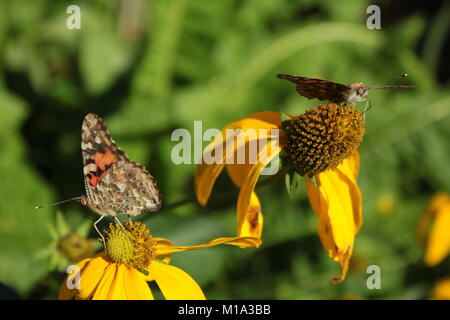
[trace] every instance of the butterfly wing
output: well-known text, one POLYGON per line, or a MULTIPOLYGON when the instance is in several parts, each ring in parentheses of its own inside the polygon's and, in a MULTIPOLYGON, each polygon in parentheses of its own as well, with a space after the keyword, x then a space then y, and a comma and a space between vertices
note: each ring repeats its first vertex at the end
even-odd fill
POLYGON ((347 102, 347 97, 352 94, 352 89, 345 85, 330 81, 326 80, 298 76, 294 76, 285 74, 278 74, 277 77, 283 79, 290 81, 296 85, 296 89, 299 94, 309 99, 313 99, 315 98, 324 101, 328 101, 336 103, 347 102))
POLYGON ((85 117, 82 127, 82 139, 81 143, 85 182, 87 205, 96 212, 103 215, 114 215, 121 213, 136 215, 145 210, 154 211, 160 208, 161 199, 155 181, 145 168, 129 160, 125 154, 116 144, 109 133, 102 119, 98 116, 91 113, 85 117))
POLYGON ((155 211, 159 209, 161 204, 161 198, 154 179, 145 168, 134 162, 130 161, 117 161, 108 170, 107 174, 98 183, 94 191, 95 197, 102 199, 97 204, 97 208, 111 215, 122 213, 135 216, 146 210, 149 211, 155 211))

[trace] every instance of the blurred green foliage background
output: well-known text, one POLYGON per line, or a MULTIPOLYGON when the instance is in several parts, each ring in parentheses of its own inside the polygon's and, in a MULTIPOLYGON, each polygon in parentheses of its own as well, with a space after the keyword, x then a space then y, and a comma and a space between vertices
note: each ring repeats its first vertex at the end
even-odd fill
MULTIPOLYGON (((174 255, 173 264, 184 269, 198 281, 209 299, 330 299, 346 297, 369 299, 425 299, 437 279, 450 274, 449 258, 434 269, 423 266, 423 249, 416 238, 417 222, 430 197, 438 191, 450 192, 450 148, 449 37, 450 5, 440 1, 375 1, 381 8, 381 30, 368 30, 366 9, 373 1, 254 0, 74 1, 0 1, 0 298, 54 299, 65 274, 61 264, 51 263, 56 252, 52 246, 52 228, 76 229, 88 222, 90 226, 97 216, 76 202, 39 210, 33 207, 84 194, 80 146, 81 119, 89 112, 102 115, 113 137, 130 158, 146 166, 157 180, 166 205, 159 213, 140 215, 139 219, 148 224, 154 236, 165 237, 180 245, 198 244, 218 237, 235 235, 235 205, 238 191, 223 174, 214 188, 214 196, 205 209, 192 202, 175 208, 169 205, 184 199, 193 199, 193 165, 176 165, 171 162, 171 132, 177 128, 193 129, 193 120, 203 120, 203 128, 221 128, 232 121, 258 111, 273 110, 295 115, 320 103, 297 95, 292 85, 275 77, 279 73, 318 77, 344 83, 360 81, 371 84, 407 73, 413 90, 379 90, 370 94, 372 108, 367 115, 367 133, 361 149, 361 170, 359 182, 363 195, 364 225, 357 236, 350 274, 342 284, 332 285, 327 282, 338 273, 338 265, 330 260, 322 248, 316 231, 317 221, 304 194, 293 201, 285 191, 283 179, 259 190, 265 216, 263 244, 258 250, 225 246, 174 255), (368 290, 366 268, 372 264, 380 265, 382 273, 382 290, 368 290), (66 7, 75 3, 81 7, 81 30, 68 30, 66 7), (233 196, 226 198, 220 196, 231 191, 233 196)), ((97 238, 91 227, 90 238, 97 238)))

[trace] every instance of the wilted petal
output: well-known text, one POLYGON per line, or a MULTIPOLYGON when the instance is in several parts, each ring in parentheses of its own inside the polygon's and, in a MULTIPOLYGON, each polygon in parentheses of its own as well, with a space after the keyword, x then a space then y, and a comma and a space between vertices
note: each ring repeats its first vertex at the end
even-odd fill
MULTIPOLYGON (((221 132, 222 134, 214 139, 205 149, 203 154, 211 154, 213 150, 222 149, 222 155, 220 163, 207 164, 203 162, 197 166, 194 180, 197 199, 202 206, 206 204, 216 180, 223 168, 228 159, 234 159, 236 150, 253 140, 258 140, 258 135, 247 136, 247 130, 252 129, 256 130, 261 129, 277 129, 281 124, 279 112, 259 112, 234 122, 226 126, 221 132), (243 139, 237 138, 238 143, 234 143, 235 138, 231 136, 231 139, 225 140, 227 129, 243 129, 236 137, 243 137, 243 139), (227 145, 233 147, 227 149, 227 145)), ((236 182, 234 179, 234 174, 231 179, 238 185, 240 180, 244 175, 237 175, 236 182)))
MULTIPOLYGON (((271 160, 277 156, 280 152, 281 148, 278 141, 269 141, 261 150, 258 155, 258 161, 251 169, 241 186, 237 206, 237 232, 239 236, 242 230, 242 227, 252 209, 255 203, 260 201, 254 195, 254 189, 263 169, 269 164, 271 160), (253 205, 251 201, 253 198, 253 205)), ((258 231, 260 236, 261 230, 258 231)))
POLYGON ((335 283, 342 281, 346 275, 353 248, 355 235, 358 231, 362 221, 361 214, 361 194, 356 184, 357 166, 358 157, 356 156, 345 160, 337 169, 323 172, 316 176, 318 188, 312 183, 310 179, 306 179, 308 195, 311 206, 319 218, 318 231, 322 244, 330 257, 339 262, 341 269, 340 275, 331 281, 335 283))
POLYGON ((358 152, 354 152, 351 156, 344 160, 335 170, 339 171, 342 175, 341 178, 348 186, 348 191, 349 191, 352 203, 353 213, 354 222, 355 222, 356 233, 358 232, 362 224, 362 195, 356 181, 359 171, 360 156, 358 152))
POLYGON ((248 149, 247 147, 246 152, 247 158, 245 163, 241 164, 229 164, 226 166, 227 172, 229 176, 232 181, 236 186, 240 187, 245 179, 248 175, 250 171, 256 163, 251 163, 248 159, 248 149))
POLYGON ((242 221, 238 221, 238 226, 240 226, 240 230, 239 228, 237 234, 242 237, 250 236, 251 237, 261 238, 262 231, 263 227, 264 218, 262 212, 260 201, 255 192, 252 192, 250 201, 245 219, 242 221))
POLYGON ((334 259, 338 256, 338 251, 334 241, 333 234, 331 230, 331 225, 330 220, 328 214, 328 203, 321 194, 320 191, 309 178, 306 177, 307 190, 309 202, 313 210, 316 214, 318 218, 318 232, 322 245, 329 255, 331 257, 334 259))

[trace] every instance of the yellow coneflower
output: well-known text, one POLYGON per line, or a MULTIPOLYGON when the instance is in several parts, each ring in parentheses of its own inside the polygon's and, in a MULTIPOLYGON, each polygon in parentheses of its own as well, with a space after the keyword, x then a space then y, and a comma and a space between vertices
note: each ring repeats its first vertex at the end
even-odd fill
POLYGON ((204 154, 213 154, 215 149, 222 148, 222 161, 209 164, 205 162, 197 166, 195 181, 196 196, 201 205, 206 205, 216 179, 225 166, 230 177, 240 189, 237 206, 237 236, 248 235, 260 238, 263 225, 263 218, 260 201, 254 190, 263 169, 279 154, 284 163, 293 168, 297 174, 305 178, 309 200, 312 208, 318 217, 318 233, 324 247, 329 256, 340 264, 341 270, 339 276, 331 281, 336 284, 345 278, 353 249, 354 239, 362 224, 361 206, 362 200, 361 194, 356 182, 359 169, 359 155, 357 149, 362 141, 365 132, 363 114, 351 106, 331 103, 313 108, 296 117, 289 117, 282 121, 282 115, 278 112, 259 112, 231 123, 222 130, 222 135, 214 139, 204 150, 204 154), (252 140, 269 141, 259 149, 256 163, 226 164, 243 148, 248 148, 252 140), (237 136, 238 144, 233 144, 233 148, 229 148, 230 139, 223 139, 229 129, 239 129, 237 136), (267 131, 262 135, 248 135, 250 130, 267 131), (279 130, 279 140, 274 138, 274 130, 279 130))
POLYGON ((244 247, 250 247, 259 246, 260 240, 256 238, 246 237, 220 238, 199 246, 172 246, 171 241, 161 238, 153 238, 145 225, 139 222, 132 223, 128 220, 123 227, 119 224, 111 225, 105 232, 106 251, 80 262, 73 268, 60 288, 59 299, 92 299, 96 300, 123 299, 141 300, 154 298, 147 282, 155 281, 160 290, 166 299, 177 300, 190 300, 205 299, 203 292, 197 283, 184 271, 167 263, 174 252, 199 249, 221 244, 229 244, 244 247))
POLYGON ((434 266, 440 263, 450 252, 450 236, 449 232, 450 226, 450 195, 443 193, 439 193, 433 196, 427 208, 419 221, 418 234, 419 239, 426 242, 426 250, 424 259, 427 266, 434 266))

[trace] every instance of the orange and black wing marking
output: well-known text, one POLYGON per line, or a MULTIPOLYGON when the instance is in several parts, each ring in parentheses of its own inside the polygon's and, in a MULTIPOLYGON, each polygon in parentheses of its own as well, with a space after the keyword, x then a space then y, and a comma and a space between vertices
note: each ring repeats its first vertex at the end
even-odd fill
POLYGON ((82 154, 85 178, 87 179, 87 183, 93 188, 95 188, 98 182, 103 179, 112 164, 121 160, 128 160, 125 154, 116 144, 112 139, 102 119, 96 115, 90 113, 84 118, 82 129, 82 154))
POLYGON ((296 85, 296 89, 299 94, 309 99, 317 99, 337 103, 346 102, 349 95, 352 91, 352 89, 345 85, 330 81, 326 80, 298 76, 294 76, 285 74, 278 74, 277 77, 283 79, 290 81, 296 85))

